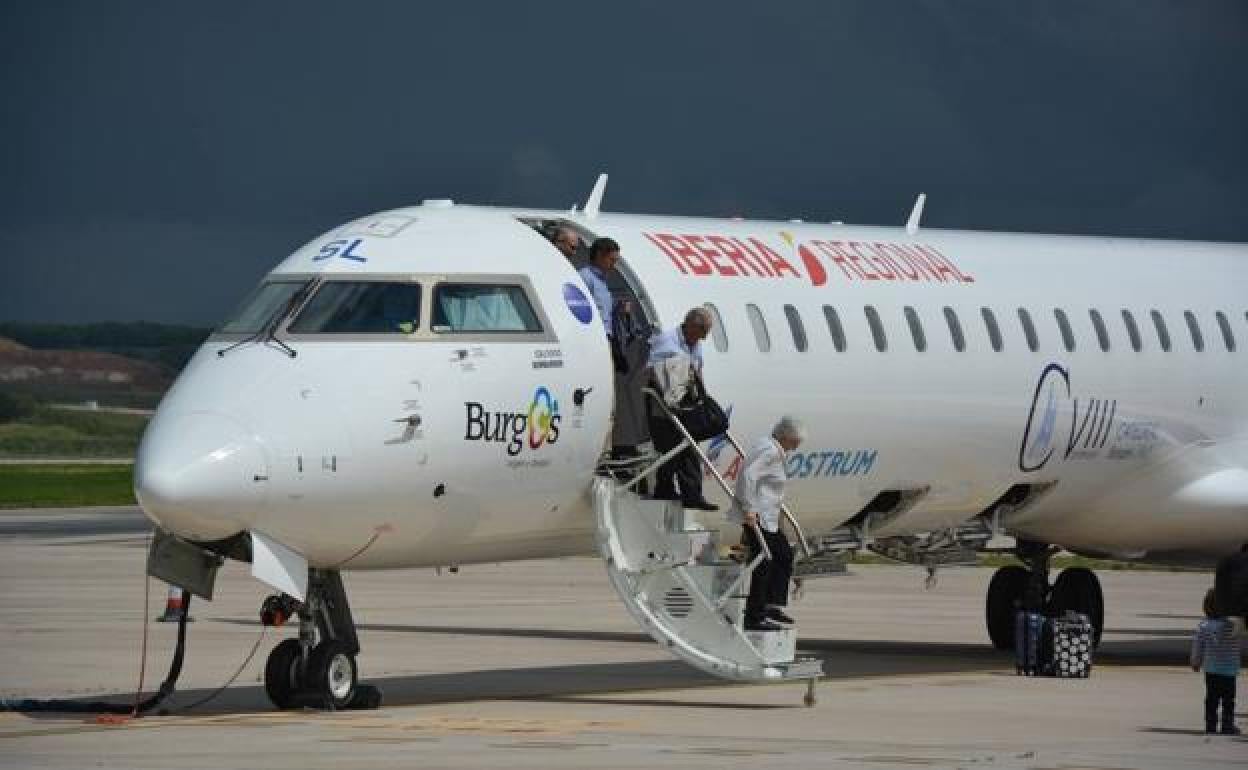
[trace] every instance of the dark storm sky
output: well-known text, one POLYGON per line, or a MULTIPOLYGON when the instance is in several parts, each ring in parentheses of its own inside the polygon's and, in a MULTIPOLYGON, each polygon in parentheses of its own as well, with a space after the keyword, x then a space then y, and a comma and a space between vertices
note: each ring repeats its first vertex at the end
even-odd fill
POLYGON ((605 209, 901 224, 918 190, 929 193, 926 226, 1248 241, 1248 2, 1121 0, 1019 3, 1006 0, 700 3, 138 2, 3 0, 0 20, 0 319, 78 322, 111 319, 215 324, 271 265, 315 234, 354 216, 438 196, 470 202, 562 207, 583 199, 599 170, 611 172, 605 209))

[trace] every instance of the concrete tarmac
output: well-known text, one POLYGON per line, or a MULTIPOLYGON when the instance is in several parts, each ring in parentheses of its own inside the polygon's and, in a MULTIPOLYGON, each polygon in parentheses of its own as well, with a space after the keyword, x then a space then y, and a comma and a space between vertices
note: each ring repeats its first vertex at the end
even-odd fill
MULTIPOLYGON (((803 707, 801 685, 740 686, 712 680, 670 657, 638 630, 612 592, 598 560, 580 558, 465 567, 459 574, 421 570, 347 574, 346 581, 360 629, 362 679, 383 689, 384 708, 365 712, 274 712, 260 680, 267 651, 294 629, 261 631, 256 612, 267 591, 234 562, 222 569, 214 602, 193 601, 186 666, 167 714, 107 726, 82 715, 0 713, 0 767, 318 768, 414 765, 453 768, 817 767, 906 768, 1203 768, 1248 766, 1248 740, 1202 733, 1202 679, 1186 667, 1188 640, 1209 575, 1187 573, 1103 572, 1108 630, 1092 679, 1072 681, 1016 678, 1010 657, 988 647, 981 617, 990 569, 943 571, 935 589, 924 590, 922 569, 859 566, 852 576, 813 581, 792 611, 801 622, 801 649, 824 658, 826 673, 815 708, 803 707), (253 648, 258 650, 233 684, 208 703, 188 708, 223 686, 253 648)), ((144 624, 163 609, 166 586, 153 581, 145 604, 144 536, 132 508, 87 511, 0 513, 0 645, 9 664, 0 669, 0 696, 134 701, 144 624)), ((150 623, 145 681, 149 691, 165 676, 176 626, 150 623)))

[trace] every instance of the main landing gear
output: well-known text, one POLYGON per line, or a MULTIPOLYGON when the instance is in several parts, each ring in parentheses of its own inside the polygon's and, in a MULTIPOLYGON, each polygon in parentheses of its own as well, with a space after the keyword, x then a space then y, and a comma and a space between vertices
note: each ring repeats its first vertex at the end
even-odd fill
POLYGON ((261 619, 267 625, 281 626, 288 617, 297 614, 299 618, 299 638, 282 640, 271 652, 265 667, 265 689, 272 703, 281 710, 302 706, 332 710, 352 708, 378 708, 381 702, 381 693, 376 687, 359 684, 356 658, 361 650, 340 573, 335 570, 310 569, 306 601, 302 603, 285 594, 267 597, 261 608, 261 619))
POLYGON ((993 576, 987 592, 985 617, 988 633, 995 649, 1012 650, 1015 644, 1015 613, 1019 609, 1057 617, 1071 611, 1087 615, 1093 627, 1093 645, 1099 645, 1104 623, 1103 593, 1095 573, 1083 566, 1064 569, 1053 584, 1049 583, 1050 559, 1057 550, 1046 544, 1020 540, 1015 553, 1025 566, 1013 565, 999 568, 993 576))

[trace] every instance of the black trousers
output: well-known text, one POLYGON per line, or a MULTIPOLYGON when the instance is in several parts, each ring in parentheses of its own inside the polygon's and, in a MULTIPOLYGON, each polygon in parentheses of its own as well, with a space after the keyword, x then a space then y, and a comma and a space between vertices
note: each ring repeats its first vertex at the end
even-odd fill
MULTIPOLYGON (((791 546, 782 532, 771 533, 760 529, 771 553, 772 559, 760 562, 753 572, 745 612, 745 624, 747 628, 764 620, 767 605, 787 606, 788 587, 792 572, 794 556, 791 546)), ((753 526, 744 528, 743 540, 750 550, 749 560, 753 561, 761 550, 753 526)))
MULTIPOLYGON (((657 499, 679 499, 687 503, 703 501, 701 465, 693 447, 689 447, 659 467, 655 474, 655 488, 653 496, 657 499)), ((649 424, 652 441, 657 452, 661 455, 677 446, 683 438, 667 417, 650 415, 649 424)))
POLYGON ((1205 721, 1207 730, 1213 731, 1218 728, 1218 709, 1220 703, 1222 710, 1221 728, 1226 729, 1232 727, 1234 723, 1236 688, 1236 677, 1210 673, 1206 673, 1205 721))

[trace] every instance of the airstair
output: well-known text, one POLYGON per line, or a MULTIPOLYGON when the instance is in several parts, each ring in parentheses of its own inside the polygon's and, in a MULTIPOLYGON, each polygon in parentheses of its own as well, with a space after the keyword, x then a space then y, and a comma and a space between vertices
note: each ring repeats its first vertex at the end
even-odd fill
MULTIPOLYGON (((727 679, 750 682, 806 679, 810 685, 806 698, 808 705, 814 702, 813 685, 822 674, 822 660, 796 656, 796 630, 750 631, 743 628, 744 609, 752 570, 771 554, 765 550, 748 563, 734 557, 735 533, 727 542, 718 530, 706 526, 696 512, 687 510, 677 501, 644 499, 635 491, 639 483, 665 462, 690 446, 730 498, 736 499, 731 488, 656 394, 647 389, 646 394, 662 408, 683 436, 682 443, 629 474, 609 473, 595 477, 592 493, 598 531, 598 544, 612 584, 631 614, 652 638, 679 658, 707 673, 727 679)), ((794 528, 801 552, 806 553, 807 545, 796 519, 786 510, 786 520, 794 528)))

